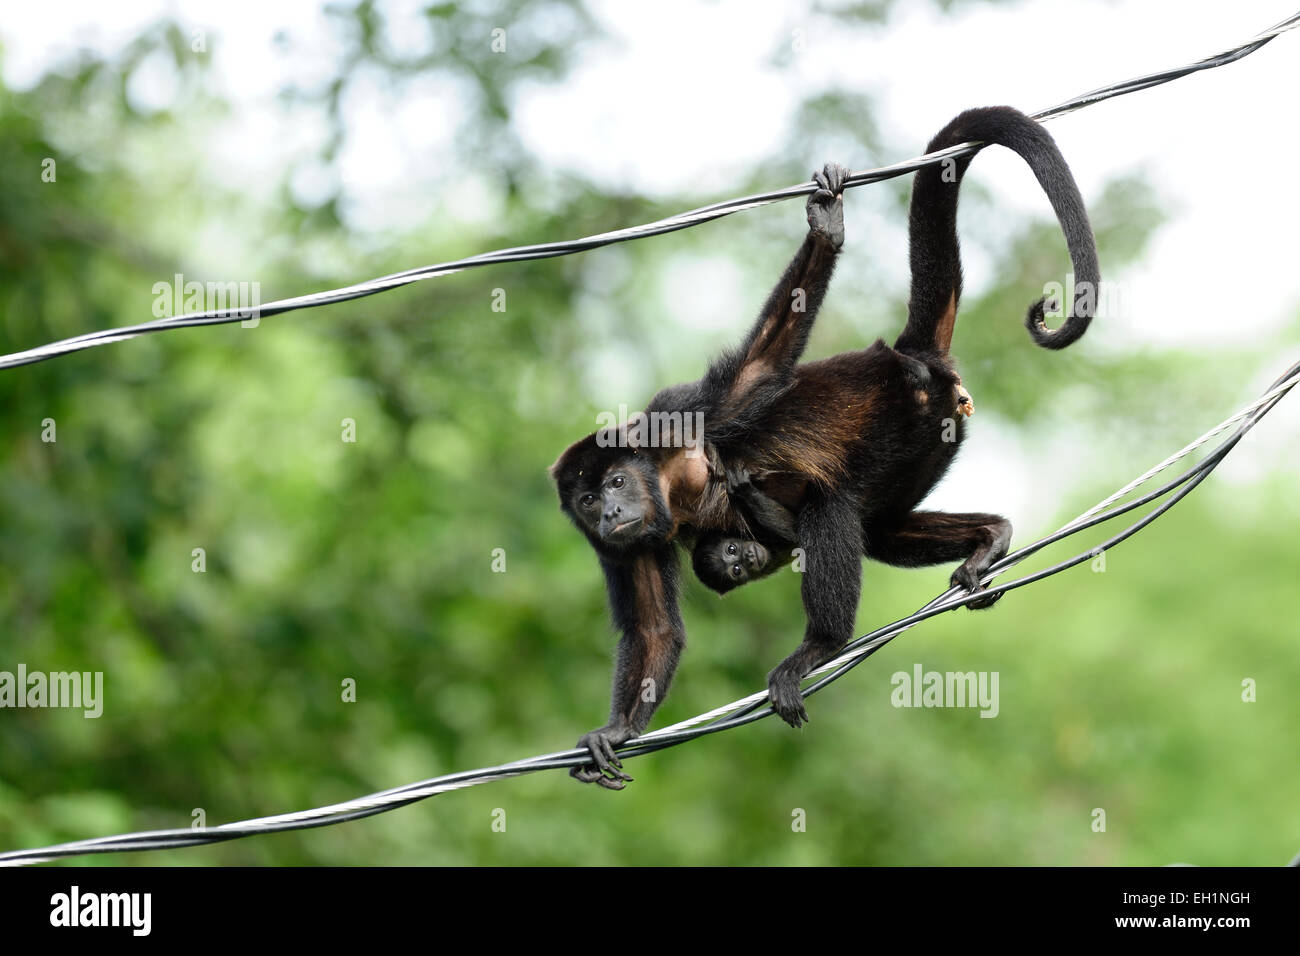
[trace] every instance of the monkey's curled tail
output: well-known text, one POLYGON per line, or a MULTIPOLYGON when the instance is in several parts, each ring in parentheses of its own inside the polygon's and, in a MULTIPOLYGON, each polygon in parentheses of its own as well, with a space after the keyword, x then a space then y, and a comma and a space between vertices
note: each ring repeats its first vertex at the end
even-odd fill
MULTIPOLYGON (((1045 300, 1041 299, 1029 308, 1025 325, 1036 344, 1048 349, 1062 349, 1083 336, 1095 312, 1100 280, 1098 259, 1092 230, 1077 183, 1050 134, 1038 123, 1012 107, 989 107, 964 111, 942 129, 926 147, 929 153, 966 142, 992 143, 1011 148, 1027 162, 1046 193, 1064 234, 1073 266, 1076 293, 1071 310, 1059 329, 1049 329, 1044 322, 1045 300)), ((909 219, 912 283, 907 325, 894 347, 907 351, 948 351, 963 283, 956 223, 960 182, 974 155, 920 168, 915 177, 909 219)))

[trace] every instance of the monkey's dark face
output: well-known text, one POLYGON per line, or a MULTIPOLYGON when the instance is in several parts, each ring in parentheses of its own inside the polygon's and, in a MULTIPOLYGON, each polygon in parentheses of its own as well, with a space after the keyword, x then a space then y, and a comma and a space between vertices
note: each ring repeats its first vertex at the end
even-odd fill
POLYGON ((659 546, 670 541, 674 521, 660 488, 658 467, 643 450, 598 445, 592 435, 568 449, 552 468, 563 509, 586 535, 598 552, 609 557, 617 557, 647 546, 659 546))
POLYGON ((587 532, 595 533, 604 543, 618 547, 637 540, 647 520, 653 521, 655 514, 654 502, 639 471, 623 463, 612 467, 596 483, 581 485, 575 493, 570 509, 587 532))
POLYGON ((693 553, 692 562, 697 578, 713 590, 721 594, 763 575, 771 559, 770 551, 758 541, 714 532, 700 538, 693 553))

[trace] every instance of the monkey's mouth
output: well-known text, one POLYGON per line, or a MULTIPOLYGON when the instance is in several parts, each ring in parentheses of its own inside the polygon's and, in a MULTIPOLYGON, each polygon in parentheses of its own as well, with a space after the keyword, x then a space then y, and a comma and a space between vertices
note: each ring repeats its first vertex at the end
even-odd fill
POLYGON ((750 571, 760 571, 767 565, 769 558, 768 551, 760 544, 753 542, 744 549, 743 554, 744 562, 750 571))
POLYGON ((607 533, 605 537, 610 540, 617 541, 630 537, 636 533, 643 523, 644 517, 637 517, 614 527, 607 533))

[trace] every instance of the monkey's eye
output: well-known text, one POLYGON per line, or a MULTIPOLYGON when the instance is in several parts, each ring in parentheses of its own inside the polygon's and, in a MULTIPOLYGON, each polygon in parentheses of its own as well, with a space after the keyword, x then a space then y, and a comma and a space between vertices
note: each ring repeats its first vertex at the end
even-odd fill
POLYGON ((740 564, 737 564, 732 567, 732 576, 736 578, 740 578, 743 574, 743 570, 740 564))
POLYGON ((595 495, 590 493, 582 496, 579 503, 584 507, 590 507, 595 500, 595 495))
POLYGON ((610 483, 611 487, 617 489, 621 488, 626 484, 626 480, 622 474, 613 478, 610 483))
POLYGON ((729 556, 733 556, 737 554, 737 548, 734 543, 727 546, 726 552, 729 556))

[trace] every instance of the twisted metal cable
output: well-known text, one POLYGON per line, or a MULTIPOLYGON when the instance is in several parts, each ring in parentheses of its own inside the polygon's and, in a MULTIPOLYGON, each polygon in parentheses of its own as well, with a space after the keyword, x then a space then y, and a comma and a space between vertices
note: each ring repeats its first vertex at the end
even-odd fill
MULTIPOLYGON (((905 631, 924 620, 961 607, 980 596, 1005 593, 1069 569, 1128 539, 1172 508, 1212 472, 1256 422, 1263 418, 1300 380, 1299 361, 1274 382, 1264 394, 1147 473, 1145 479, 1191 453, 1237 421, 1238 427, 1201 461, 1162 487, 1107 510, 1100 510, 1117 498, 1116 494, 1052 534, 1010 554, 994 564, 982 579, 988 590, 974 595, 953 587, 911 615, 880 628, 846 645, 834 659, 816 668, 808 678, 820 678, 802 690, 805 699, 820 691, 905 631), (1175 495, 1100 545, 1034 574, 999 584, 992 579, 1047 546, 1151 502, 1177 488, 1175 495)), ((223 842, 258 834, 308 829, 359 819, 398 808, 443 793, 544 770, 566 768, 591 762, 587 750, 571 749, 495 766, 445 775, 326 806, 198 829, 153 830, 70 842, 52 846, 0 853, 0 865, 24 865, 84 854, 169 849, 223 842)), ((746 725, 772 715, 766 689, 700 715, 638 737, 618 751, 621 760, 647 754, 708 735, 746 725)), ((1117 496, 1135 488, 1131 482, 1117 496)))
MULTIPOLYGON (((578 239, 507 248, 434 265, 415 268, 344 287, 271 302, 252 310, 259 318, 361 298, 417 282, 483 266, 563 256, 608 245, 669 233, 741 212, 811 193, 818 187, 811 180, 795 186, 719 202, 649 223, 578 239)), ((251 318, 248 308, 228 308, 195 312, 119 328, 91 332, 0 357, 0 370, 35 363, 89 348, 126 341, 143 335, 183 328, 234 323, 251 318)), ((1031 115, 1039 121, 1048 121, 1110 98, 1148 89, 1200 71, 1228 65, 1258 50, 1279 35, 1300 26, 1300 11, 1252 38, 1218 54, 1181 66, 1144 75, 1083 94, 1031 115)), ((948 159, 975 152, 980 144, 970 142, 876 169, 851 174, 845 182, 846 188, 887 180, 948 159)))

